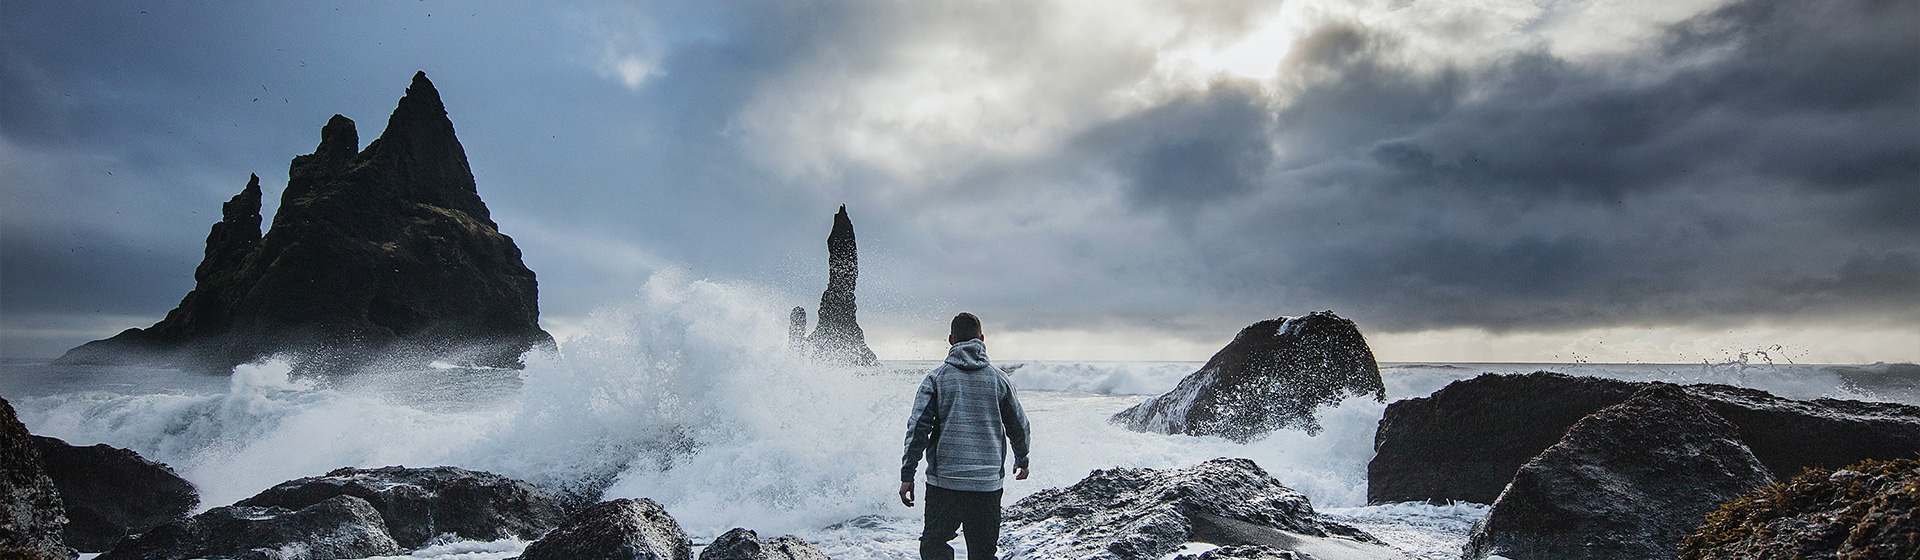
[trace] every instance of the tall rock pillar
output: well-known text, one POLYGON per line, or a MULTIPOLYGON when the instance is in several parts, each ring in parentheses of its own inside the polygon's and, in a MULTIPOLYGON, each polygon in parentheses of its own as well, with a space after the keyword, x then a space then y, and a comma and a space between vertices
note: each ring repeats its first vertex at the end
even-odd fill
POLYGON ((857 251, 854 231, 845 206, 841 205, 834 218, 834 224, 827 240, 829 259, 829 283, 821 298, 815 329, 808 339, 813 357, 818 360, 836 363, 867 366, 877 364, 876 356, 865 343, 863 331, 857 323, 855 293, 858 272, 857 251))
POLYGON ((795 352, 802 352, 806 347, 806 337, 807 313, 803 307, 795 306, 791 312, 788 333, 789 349, 795 352))

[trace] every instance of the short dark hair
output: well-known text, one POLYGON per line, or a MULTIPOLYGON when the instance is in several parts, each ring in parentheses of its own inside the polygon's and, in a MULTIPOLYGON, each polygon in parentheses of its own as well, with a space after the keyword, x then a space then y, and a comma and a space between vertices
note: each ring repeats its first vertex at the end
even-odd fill
POLYGON ((962 341, 981 338, 982 328, 980 319, 972 313, 963 312, 956 315, 951 322, 950 335, 955 341, 962 341))

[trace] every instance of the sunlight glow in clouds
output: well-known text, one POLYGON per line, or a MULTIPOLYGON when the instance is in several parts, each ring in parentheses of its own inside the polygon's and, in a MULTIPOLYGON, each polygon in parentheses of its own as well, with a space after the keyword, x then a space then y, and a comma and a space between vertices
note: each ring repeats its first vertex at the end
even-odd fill
MULTIPOLYGON (((1225 73, 1261 81, 1270 81, 1278 75, 1282 62, 1303 30, 1298 7, 1287 10, 1245 35, 1230 39, 1224 48, 1209 51, 1204 45, 1191 46, 1168 53, 1167 59, 1177 64, 1190 65, 1201 79, 1221 73, 1225 73)), ((1301 6, 1306 2, 1288 2, 1285 7, 1301 6)))

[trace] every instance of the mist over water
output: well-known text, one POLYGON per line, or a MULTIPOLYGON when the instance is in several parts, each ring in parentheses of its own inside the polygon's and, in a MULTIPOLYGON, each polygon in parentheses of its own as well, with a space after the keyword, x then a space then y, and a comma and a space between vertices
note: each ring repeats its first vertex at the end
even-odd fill
MULTIPOLYGON (((874 368, 830 367, 793 356, 786 347, 786 300, 753 286, 715 282, 666 273, 651 278, 630 301, 595 312, 582 335, 566 340, 557 353, 530 353, 524 371, 450 368, 302 379, 280 360, 240 366, 227 379, 132 368, 67 368, 9 365, 1 387, 32 431, 78 444, 109 443, 169 464, 200 488, 203 508, 229 504, 280 482, 344 467, 457 465, 527 480, 550 490, 594 498, 647 497, 660 502, 700 543, 738 525, 769 535, 796 533, 815 541, 836 558, 912 557, 920 510, 901 507, 894 497, 908 409, 916 386, 935 362, 889 362, 874 368)), ((1096 468, 1181 467, 1222 456, 1249 458, 1338 518, 1360 525, 1424 558, 1457 556, 1458 538, 1482 511, 1475 506, 1365 505, 1365 471, 1376 425, 1386 405, 1360 396, 1320 411, 1323 434, 1281 431, 1243 445, 1219 438, 1132 433, 1107 423, 1108 416, 1170 388, 1200 362, 1029 362, 1011 372, 1033 425, 1032 480, 1007 482, 1006 504, 1043 489, 1074 484, 1096 468)), ((1526 364, 1383 364, 1389 401, 1426 395, 1450 382, 1489 372, 1551 371, 1625 379, 1745 385, 1795 399, 1828 397, 1900 400, 1848 389, 1838 374, 1821 366, 1734 363, 1687 365, 1526 364)), ((428 557, 511 557, 524 543, 450 545, 428 557)))

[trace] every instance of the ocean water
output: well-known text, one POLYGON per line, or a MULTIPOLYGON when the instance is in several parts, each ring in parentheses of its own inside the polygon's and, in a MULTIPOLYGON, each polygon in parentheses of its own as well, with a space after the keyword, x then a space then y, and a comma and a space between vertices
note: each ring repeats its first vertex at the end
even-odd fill
MULTIPOLYGON (((157 369, 0 364, 0 393, 13 402, 30 431, 81 445, 106 442, 169 464, 201 490, 203 509, 232 503, 280 482, 344 467, 455 465, 520 478, 555 491, 604 490, 603 498, 648 497, 661 503, 700 544, 736 526, 768 536, 797 533, 838 559, 915 558, 920 510, 902 507, 894 495, 908 409, 917 382, 936 362, 897 361, 874 368, 836 368, 810 363, 786 352, 786 302, 753 287, 662 275, 654 278, 630 301, 596 312, 585 335, 563 341, 560 352, 532 354, 522 371, 450 367, 314 378, 290 377, 291 368, 279 360, 240 366, 229 376, 204 376, 157 369)), ((1486 512, 1483 504, 1365 504, 1365 468, 1384 403, 1358 397, 1319 411, 1326 431, 1314 437, 1287 430, 1244 444, 1213 438, 1132 433, 1106 423, 1106 417, 1172 387, 1201 362, 1029 362, 1011 372, 1035 431, 1031 480, 1008 482, 1006 504, 1043 489, 1074 484, 1095 468, 1180 467, 1223 456, 1251 458, 1283 483, 1304 493, 1329 517, 1360 526, 1418 558, 1455 558, 1471 524, 1486 512)), ((1912 390, 1875 390, 1875 366, 1841 367, 1761 363, 1716 364, 1381 364, 1389 401, 1426 395, 1448 383, 1487 372, 1551 371, 1625 379, 1725 383, 1759 388, 1792 398, 1829 397, 1914 402, 1912 390)), ((414 552, 406 558, 493 559, 516 556, 526 542, 452 542, 414 552)))

